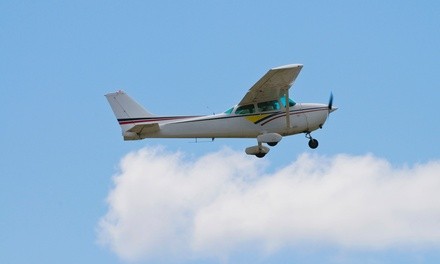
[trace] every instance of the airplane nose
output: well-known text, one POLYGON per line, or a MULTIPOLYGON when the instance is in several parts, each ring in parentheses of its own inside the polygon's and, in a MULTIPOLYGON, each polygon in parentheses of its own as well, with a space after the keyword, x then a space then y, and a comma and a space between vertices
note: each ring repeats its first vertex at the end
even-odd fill
POLYGON ((330 109, 330 113, 334 112, 334 111, 338 110, 338 107, 333 107, 330 109))

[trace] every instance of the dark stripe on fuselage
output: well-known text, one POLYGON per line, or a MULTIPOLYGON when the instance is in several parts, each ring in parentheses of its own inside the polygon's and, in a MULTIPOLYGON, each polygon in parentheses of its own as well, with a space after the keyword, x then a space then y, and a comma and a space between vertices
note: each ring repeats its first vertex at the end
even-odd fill
POLYGON ((144 123, 153 122, 158 123, 156 122, 175 120, 185 119, 199 117, 201 116, 166 116, 164 117, 157 117, 137 118, 128 118, 118 119, 119 124, 122 125, 129 124, 144 123))
MULTIPOLYGON (((176 120, 176 123, 187 123, 216 120, 241 117, 255 116, 260 114, 246 114, 244 115, 220 116, 216 117, 216 116, 209 118, 205 119, 187 120, 179 121, 177 120, 186 119, 197 118, 203 116, 170 116, 158 117, 136 118, 129 118, 117 119, 120 125, 132 124, 141 123, 150 123, 154 122, 155 123, 165 121, 172 121, 176 120)), ((286 116, 285 112, 279 111, 271 114, 257 121, 253 124, 260 124, 261 122, 261 127, 272 121, 282 117, 286 116)), ((289 113, 289 115, 296 114, 301 114, 318 111, 327 110, 327 107, 315 107, 315 108, 292 110, 289 113)))
MULTIPOLYGON (((297 114, 301 114, 318 111, 327 110, 327 107, 315 107, 317 108, 313 108, 307 109, 290 111, 290 114, 288 115, 297 114)), ((281 112, 276 115, 273 115, 267 118, 264 119, 268 121, 266 121, 261 124, 261 126, 263 126, 268 123, 276 119, 281 118, 286 116, 284 112, 281 112)))
MULTIPOLYGON (((244 115, 235 115, 231 116, 215 117, 205 119, 191 120, 186 120, 178 122, 176 123, 189 123, 203 121, 207 121, 223 119, 241 117, 254 116, 259 114, 246 114, 244 115)), ((282 111, 279 111, 274 113, 255 122, 253 124, 257 124, 261 123, 261 127, 262 126, 272 121, 281 117, 285 117, 286 113, 282 111)), ((314 107, 314 108, 295 110, 291 110, 288 115, 297 114, 301 114, 318 111, 327 110, 327 107, 314 107)))

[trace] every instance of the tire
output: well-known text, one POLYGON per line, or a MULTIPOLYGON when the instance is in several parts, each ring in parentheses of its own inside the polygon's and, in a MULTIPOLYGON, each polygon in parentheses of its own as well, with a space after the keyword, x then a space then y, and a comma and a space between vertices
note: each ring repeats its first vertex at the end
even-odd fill
POLYGON ((315 149, 317 148, 319 144, 317 140, 312 138, 312 139, 309 140, 308 144, 311 149, 315 149))

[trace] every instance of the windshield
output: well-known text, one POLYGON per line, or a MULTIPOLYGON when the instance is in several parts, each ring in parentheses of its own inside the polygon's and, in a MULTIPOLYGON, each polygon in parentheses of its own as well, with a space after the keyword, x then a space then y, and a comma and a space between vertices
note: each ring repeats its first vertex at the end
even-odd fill
POLYGON ((231 114, 234 108, 235 107, 233 107, 229 109, 224 112, 226 114, 231 114))
MULTIPOLYGON (((280 99, 281 102, 284 107, 286 107, 286 97, 284 96, 283 95, 280 99)), ((289 107, 291 107, 295 105, 296 104, 290 97, 289 99, 289 107)))

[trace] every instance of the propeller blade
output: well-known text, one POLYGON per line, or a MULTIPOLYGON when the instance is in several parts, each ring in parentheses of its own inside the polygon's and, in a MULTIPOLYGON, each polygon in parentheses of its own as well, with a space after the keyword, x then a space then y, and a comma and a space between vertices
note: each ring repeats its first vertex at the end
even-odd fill
POLYGON ((333 92, 332 94, 331 92, 329 101, 328 105, 328 109, 331 110, 332 110, 333 100, 333 92))

